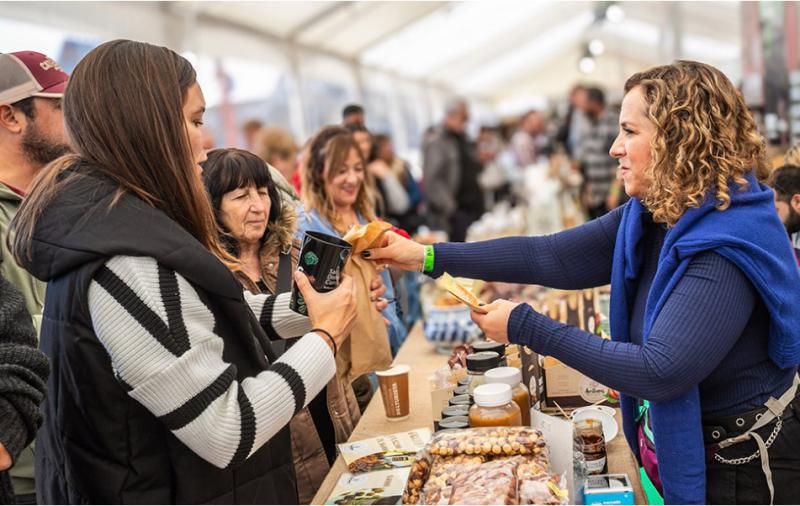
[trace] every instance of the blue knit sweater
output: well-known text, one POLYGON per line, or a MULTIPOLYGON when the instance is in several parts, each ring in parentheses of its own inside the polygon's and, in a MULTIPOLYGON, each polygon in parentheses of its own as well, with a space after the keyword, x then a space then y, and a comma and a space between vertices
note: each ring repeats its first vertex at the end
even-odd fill
MULTIPOLYGON (((624 393, 626 435, 633 436, 636 398, 648 399, 658 406, 678 404, 681 415, 677 421, 659 424, 656 413, 654 419, 661 477, 668 502, 705 502, 705 475, 700 416, 726 416, 758 407, 771 395, 778 396, 789 386, 796 371, 792 339, 787 337, 782 352, 773 358, 774 341, 768 338, 771 319, 792 320, 795 312, 775 312, 775 300, 786 300, 783 309, 800 306, 795 288, 800 282, 795 264, 785 264, 788 242, 772 205, 770 191, 756 185, 723 214, 708 206, 690 212, 670 231, 653 223, 638 201, 583 226, 547 237, 515 238, 469 244, 437 244, 434 277, 446 270, 455 275, 502 281, 541 284, 570 290, 606 284, 612 280, 612 264, 619 274, 620 263, 628 267, 629 279, 613 281, 612 332, 618 342, 609 342, 575 328, 557 323, 522 304, 512 313, 508 328, 511 341, 526 344, 538 352, 553 356, 624 393), (753 265, 786 279, 767 288, 773 295, 761 295, 764 289, 763 274, 754 274, 753 265), (726 229, 740 240, 733 254, 724 241, 726 229), (754 240, 759 246, 742 264, 740 252, 749 251, 754 240), (681 269, 677 275, 669 255, 681 256, 681 269), (647 299, 661 293, 658 311, 647 299), (669 290, 664 292, 664 278, 673 281, 669 290), (758 231, 757 237, 742 231, 747 227, 758 231), (628 228, 620 228, 625 211, 628 228), (690 420, 685 420, 686 412, 697 411, 690 420), (761 251, 772 253, 760 262, 761 251), (627 263, 619 253, 628 252, 627 263), (637 226, 632 226, 633 207, 637 226), (626 230, 624 240, 617 231, 626 230)), ((628 438, 635 453, 635 440, 628 438)))

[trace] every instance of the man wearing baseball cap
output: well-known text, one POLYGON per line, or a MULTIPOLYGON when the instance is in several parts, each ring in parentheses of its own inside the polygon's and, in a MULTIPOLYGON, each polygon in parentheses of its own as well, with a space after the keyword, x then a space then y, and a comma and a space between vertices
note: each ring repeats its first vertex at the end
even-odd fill
MULTIPOLYGON (((55 61, 40 53, 29 51, 0 54, 0 273, 21 291, 38 331, 46 286, 17 265, 6 246, 6 237, 9 223, 17 211, 35 176, 45 165, 69 151, 64 130, 61 109, 61 100, 69 77, 55 61)), ((33 463, 33 450, 32 445, 17 455, 10 471, 17 503, 35 503, 33 463)), ((15 435, 2 432, 12 430, 0 421, 0 462, 11 450, 3 445, 3 441, 14 441, 15 435)))

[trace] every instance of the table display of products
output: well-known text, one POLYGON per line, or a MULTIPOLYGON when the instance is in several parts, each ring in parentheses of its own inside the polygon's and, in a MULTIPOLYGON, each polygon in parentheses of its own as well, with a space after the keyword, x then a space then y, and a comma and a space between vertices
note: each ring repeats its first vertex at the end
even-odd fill
MULTIPOLYGON (((416 325, 394 361, 409 364, 409 417, 401 421, 388 421, 380 394, 368 405, 347 444, 373 446, 348 455, 342 450, 311 504, 398 504, 406 494, 406 502, 420 504, 509 504, 513 503, 542 504, 574 503, 581 501, 581 489, 586 483, 586 475, 574 471, 575 466, 586 465, 579 451, 575 457, 572 420, 541 414, 531 421, 532 427, 468 427, 470 396, 457 399, 452 409, 448 407, 457 387, 467 385, 466 369, 459 364, 447 366, 447 357, 439 354, 423 335, 421 325, 416 325), (397 451, 393 441, 396 435, 417 432, 420 427, 438 430, 415 456, 387 454, 388 462, 370 456, 378 452, 374 443, 382 438, 388 452, 397 451), (412 466, 355 473, 350 471, 394 465, 401 462, 412 466), (467 474, 459 465, 474 466, 472 474, 467 474), (441 399, 434 397, 435 388, 441 388, 441 399), (353 466, 352 457, 366 458, 353 466), (461 440, 450 434, 463 434, 461 440), (546 426, 542 426, 542 418, 547 418, 546 426), (436 376, 443 384, 432 380, 436 376), (523 439, 513 439, 513 434, 523 439)), ((628 475, 636 503, 645 503, 635 460, 623 437, 605 438, 608 473, 628 475)), ((613 413, 612 419, 620 420, 618 410, 602 407, 613 413)), ((411 451, 402 442, 402 452, 411 451)), ((604 433, 607 424, 603 418, 604 433)))
POLYGON ((403 504, 569 504, 569 496, 562 476, 551 473, 547 445, 541 433, 533 429, 521 427, 491 427, 443 431, 436 434, 431 442, 420 452, 411 468, 403 495, 403 504))

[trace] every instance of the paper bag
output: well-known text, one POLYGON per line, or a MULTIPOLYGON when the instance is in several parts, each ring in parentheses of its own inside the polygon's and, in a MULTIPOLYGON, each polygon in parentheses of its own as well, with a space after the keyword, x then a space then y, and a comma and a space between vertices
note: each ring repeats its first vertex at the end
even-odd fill
POLYGON ((343 272, 353 277, 356 288, 357 306, 357 319, 349 338, 342 345, 337 355, 337 370, 340 377, 349 382, 366 373, 387 369, 391 366, 392 360, 387 329, 382 315, 370 300, 370 282, 380 274, 373 263, 360 257, 362 251, 378 246, 383 234, 392 227, 387 223, 375 221, 365 226, 354 227, 342 238, 353 245, 352 252, 343 272))

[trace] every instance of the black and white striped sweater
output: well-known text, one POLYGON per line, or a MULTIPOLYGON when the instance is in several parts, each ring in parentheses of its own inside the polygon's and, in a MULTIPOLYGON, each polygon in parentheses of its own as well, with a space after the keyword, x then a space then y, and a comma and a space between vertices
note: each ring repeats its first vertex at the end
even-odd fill
POLYGON ((324 337, 310 331, 309 319, 289 310, 289 293, 274 296, 245 294, 246 300, 271 338, 303 337, 266 371, 238 383, 235 366, 223 360, 223 339, 215 334, 214 316, 188 281, 149 257, 114 256, 95 276, 88 292, 89 309, 95 333, 108 352, 116 375, 127 387, 130 395, 161 420, 186 446, 210 463, 222 469, 252 454, 289 422, 294 413, 317 395, 336 372, 334 356, 324 337), (237 450, 245 446, 250 448, 249 455, 237 455, 237 450), (241 441, 252 441, 251 445, 241 445, 241 441))

